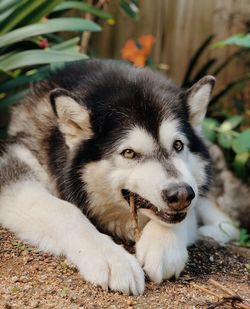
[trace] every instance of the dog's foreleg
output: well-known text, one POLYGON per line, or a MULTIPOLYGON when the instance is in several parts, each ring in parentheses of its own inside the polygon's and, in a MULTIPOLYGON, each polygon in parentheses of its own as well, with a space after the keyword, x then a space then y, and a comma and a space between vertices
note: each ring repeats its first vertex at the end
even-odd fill
POLYGON ((139 240, 136 245, 136 254, 139 261, 150 279, 158 283, 165 279, 173 277, 178 277, 184 268, 188 258, 187 246, 195 241, 196 235, 196 218, 193 210, 191 210, 186 219, 180 223, 167 226, 158 222, 151 220, 147 223, 142 232, 141 238, 139 240))
POLYGON ((221 243, 225 243, 231 240, 238 240, 239 236, 239 232, 235 224, 230 218, 217 207, 213 201, 207 198, 200 197, 197 203, 196 208, 197 213, 199 218, 204 225, 199 228, 199 235, 204 236, 210 237, 221 243))
POLYGON ((122 247, 117 245, 106 235, 100 233, 81 212, 77 207, 52 195, 37 182, 30 180, 10 184, 2 190, 0 197, 0 224, 9 229, 17 234, 17 236, 33 245, 37 246, 42 250, 58 255, 62 254, 66 256, 70 261, 76 265, 85 279, 93 283, 100 285, 105 289, 109 288, 126 293, 131 293, 135 295, 143 293, 144 287, 144 274, 136 258, 125 251, 122 247))

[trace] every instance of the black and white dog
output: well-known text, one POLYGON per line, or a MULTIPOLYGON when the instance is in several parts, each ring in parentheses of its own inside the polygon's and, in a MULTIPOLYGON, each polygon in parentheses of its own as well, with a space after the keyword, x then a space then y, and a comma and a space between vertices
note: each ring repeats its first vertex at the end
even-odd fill
POLYGON ((144 271, 155 283, 179 275, 184 267, 188 257, 187 246, 195 241, 198 235, 207 235, 222 243, 238 237, 238 232, 228 217, 219 210, 207 196, 211 177, 211 165, 208 151, 201 137, 201 126, 215 80, 212 76, 206 76, 188 90, 183 90, 162 76, 147 69, 137 69, 128 65, 111 62, 86 61, 69 65, 36 86, 32 94, 27 96, 24 101, 13 108, 8 141, 1 144, 0 187, 0 224, 14 232, 19 237, 45 251, 58 255, 63 254, 77 266, 84 279, 106 288, 136 295, 144 292, 144 271), (129 205, 127 201, 132 192, 135 197, 139 223, 142 234, 136 245, 136 256, 131 255, 113 241, 106 233, 125 239, 134 239, 129 205), (204 225, 198 228, 197 220, 204 225))

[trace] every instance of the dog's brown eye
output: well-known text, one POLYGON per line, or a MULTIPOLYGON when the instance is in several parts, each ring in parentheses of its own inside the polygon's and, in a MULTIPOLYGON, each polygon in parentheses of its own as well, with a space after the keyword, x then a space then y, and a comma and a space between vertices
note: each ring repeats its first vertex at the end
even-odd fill
POLYGON ((178 152, 182 151, 184 147, 184 145, 180 140, 176 140, 173 145, 174 149, 178 152))
POLYGON ((131 149, 124 149, 126 150, 122 151, 122 153, 121 153, 124 157, 128 159, 132 159, 136 157, 136 152, 135 152, 131 149))

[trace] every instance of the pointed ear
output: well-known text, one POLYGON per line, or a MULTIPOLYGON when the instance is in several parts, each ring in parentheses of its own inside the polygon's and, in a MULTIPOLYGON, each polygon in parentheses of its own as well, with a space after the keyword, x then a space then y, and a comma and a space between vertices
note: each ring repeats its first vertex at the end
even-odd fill
POLYGON ((205 116, 210 98, 210 96, 216 80, 213 76, 205 76, 196 83, 190 88, 186 91, 187 105, 188 103, 189 111, 189 118, 190 122, 195 129, 201 130, 201 124, 205 116))
POLYGON ((61 131, 65 135, 66 144, 71 148, 81 140, 88 139, 92 136, 92 132, 90 122, 90 114, 86 107, 77 102, 77 99, 71 93, 64 89, 59 89, 59 88, 50 92, 50 100, 52 108, 54 112, 58 119, 59 127, 61 131))

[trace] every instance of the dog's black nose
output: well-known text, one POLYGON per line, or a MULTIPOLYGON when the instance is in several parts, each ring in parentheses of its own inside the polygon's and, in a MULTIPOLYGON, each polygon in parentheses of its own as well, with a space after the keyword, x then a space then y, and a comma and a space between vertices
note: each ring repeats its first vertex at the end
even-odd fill
POLYGON ((184 184, 178 185, 174 184, 174 185, 169 186, 169 188, 162 191, 162 196, 163 200, 167 203, 170 209, 177 211, 183 210, 189 206, 192 200, 195 196, 195 194, 191 186, 184 184))

